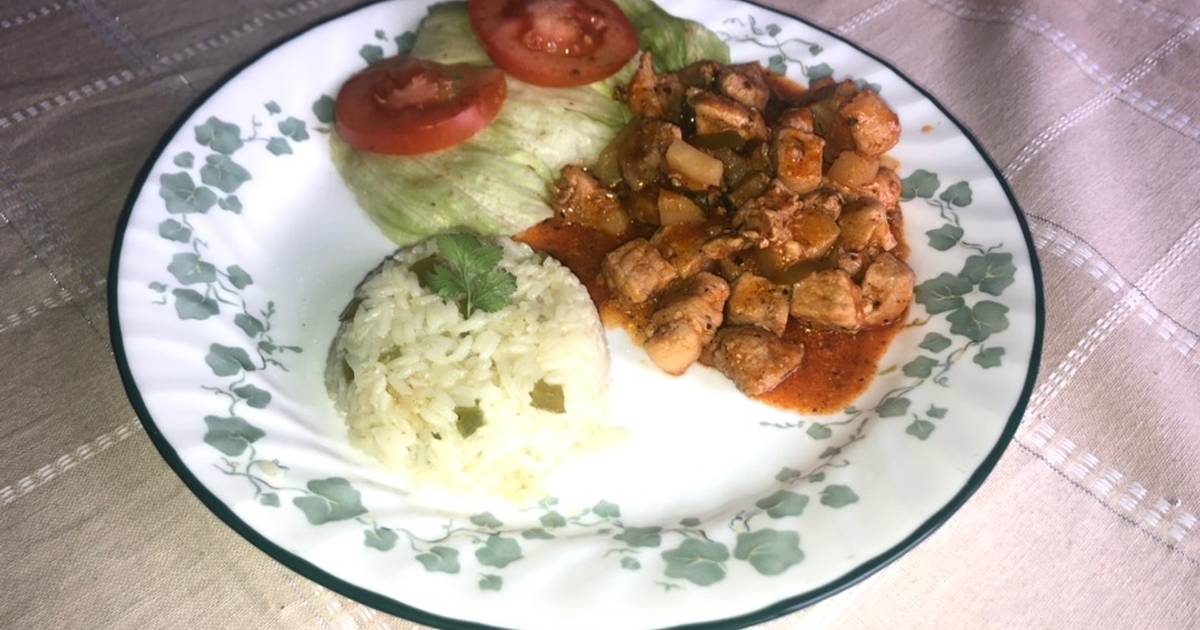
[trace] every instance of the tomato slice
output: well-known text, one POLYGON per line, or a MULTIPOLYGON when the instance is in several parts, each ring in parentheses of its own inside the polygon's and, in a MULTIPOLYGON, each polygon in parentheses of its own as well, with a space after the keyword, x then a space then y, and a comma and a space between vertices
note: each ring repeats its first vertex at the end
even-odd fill
POLYGON ((637 33, 628 19, 611 0, 468 0, 468 10, 472 29, 493 61, 501 68, 520 80, 540 86, 563 87, 583 85, 606 78, 621 69, 638 51, 637 33))
POLYGON ((379 62, 351 77, 341 88, 335 103, 335 122, 338 134, 354 148, 375 153, 408 155, 426 153, 454 146, 472 137, 488 126, 499 112, 507 94, 504 73, 494 68, 477 68, 461 65, 447 65, 406 57, 394 57, 379 62))

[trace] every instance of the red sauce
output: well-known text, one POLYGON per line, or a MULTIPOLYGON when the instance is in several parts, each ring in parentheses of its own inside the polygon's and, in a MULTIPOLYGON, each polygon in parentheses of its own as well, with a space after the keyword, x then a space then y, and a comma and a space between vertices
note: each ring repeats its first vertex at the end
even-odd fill
MULTIPOLYGON (((902 319, 888 326, 851 333, 814 329, 796 320, 790 320, 784 338, 804 345, 805 351, 801 367, 774 390, 756 398, 771 405, 808 414, 827 414, 839 412, 852 402, 870 383, 877 370, 877 366, 892 339, 904 325, 902 319)), ((640 233, 615 237, 554 218, 533 227, 514 238, 555 258, 571 269, 587 288, 607 327, 626 329, 634 340, 642 343, 654 302, 633 306, 612 298, 601 277, 601 264, 605 255, 628 240, 649 235, 640 233)), ((906 258, 907 248, 902 245, 893 253, 906 258)), ((894 232, 901 232, 898 222, 893 224, 894 232)))

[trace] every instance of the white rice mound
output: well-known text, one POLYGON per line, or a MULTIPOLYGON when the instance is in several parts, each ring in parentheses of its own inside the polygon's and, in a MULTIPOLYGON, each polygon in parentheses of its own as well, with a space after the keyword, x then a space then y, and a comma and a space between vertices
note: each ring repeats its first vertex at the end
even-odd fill
POLYGON ((521 504, 541 497, 547 477, 570 455, 612 444, 623 432, 606 424, 609 360, 601 322, 586 289, 565 266, 509 239, 496 239, 505 251, 501 266, 515 275, 517 288, 510 304, 494 314, 477 311, 464 320, 458 305, 423 288, 409 266, 437 252, 432 239, 407 248, 391 257, 355 292, 359 302, 352 318, 344 322, 330 352, 325 379, 331 396, 348 425, 350 442, 392 471, 406 473, 414 486, 445 488, 456 494, 500 496, 521 504), (565 414, 532 407, 530 394, 538 380, 563 387, 565 414), (457 407, 477 406, 481 409, 484 424, 466 438, 459 433, 457 407))

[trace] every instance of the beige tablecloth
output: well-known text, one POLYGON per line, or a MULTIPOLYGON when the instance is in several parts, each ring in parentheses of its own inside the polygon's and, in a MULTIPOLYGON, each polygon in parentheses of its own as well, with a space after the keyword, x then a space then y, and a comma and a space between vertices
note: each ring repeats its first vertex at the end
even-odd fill
MULTIPOLYGON (((774 0, 770 3, 832 29, 886 58, 934 93, 977 135, 1004 170, 1028 214, 1044 270, 1048 321, 1041 378, 1017 438, 980 492, 927 542, 856 587, 769 626, 870 628, 1079 627, 1200 627, 1200 343, 1200 5, 1193 0, 827 0, 774 0)), ((115 221, 137 170, 174 118, 228 69, 268 44, 351 5, 356 0, 3 0, 0 8, 0 628, 406 628, 409 624, 354 603, 289 572, 224 526, 195 499, 153 450, 125 398, 112 360, 105 310, 106 271, 115 221)))

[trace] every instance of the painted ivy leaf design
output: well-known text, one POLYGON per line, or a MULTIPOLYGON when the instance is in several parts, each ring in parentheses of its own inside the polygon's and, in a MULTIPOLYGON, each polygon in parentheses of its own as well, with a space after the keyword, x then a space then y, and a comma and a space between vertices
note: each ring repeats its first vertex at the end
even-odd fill
POLYGON ((934 195, 940 186, 937 175, 923 169, 918 169, 910 175, 902 179, 901 201, 909 201, 916 197, 929 199, 934 195))
POLYGON ((767 34, 772 37, 776 36, 780 33, 782 29, 779 25, 773 23, 765 25, 765 29, 767 34))
POLYGON ((191 229, 179 222, 173 219, 167 219, 159 224, 159 235, 166 239, 184 243, 190 242, 192 233, 191 229))
POLYGON ((856 502, 860 499, 852 489, 845 485, 831 484, 822 489, 820 501, 825 506, 836 508, 841 508, 856 502))
POLYGON ((934 353, 939 353, 947 348, 952 344, 952 340, 945 336, 935 332, 927 333, 918 347, 934 353))
POLYGON ((294 153, 290 145, 285 138, 276 136, 270 138, 267 143, 267 150, 275 156, 294 153))
POLYGON ((194 156, 191 152, 185 151, 176 155, 173 159, 174 164, 182 168, 192 168, 194 161, 194 156))
POLYGON ((271 507, 280 507, 280 502, 278 494, 270 491, 259 496, 259 503, 264 506, 271 507))
POLYGON ((938 361, 925 356, 919 356, 903 366, 902 371, 904 375, 916 378, 926 378, 930 376, 933 368, 938 365, 938 361))
POLYGON ((381 528, 377 527, 364 531, 364 545, 385 552, 391 550, 394 546, 398 539, 398 535, 392 530, 388 528, 381 528))
POLYGON ((148 284, 148 288, 158 293, 164 293, 167 288, 164 284, 160 282, 155 281, 148 284))
POLYGON ((245 350, 238 347, 231 347, 213 343, 210 347, 205 360, 216 376, 223 377, 235 375, 244 370, 248 372, 256 369, 254 364, 245 350))
POLYGON ((195 128, 195 139, 198 144, 206 146, 219 153, 227 155, 234 153, 243 146, 240 129, 236 124, 225 122, 215 117, 209 117, 206 122, 195 128))
POLYGON ((264 324, 257 318, 251 315, 244 313, 238 313, 234 319, 234 323, 250 337, 253 338, 264 332, 265 328, 264 324))
POLYGON ((952 312, 946 318, 951 324, 951 333, 964 336, 973 341, 982 342, 995 333, 1007 329, 1009 325, 1006 315, 1008 307, 990 300, 983 300, 970 307, 963 306, 952 312))
POLYGON ((208 283, 215 281, 216 277, 216 269, 214 265, 203 261, 196 254, 190 253, 178 253, 174 255, 167 269, 180 283, 185 285, 189 284, 208 283))
POLYGON ((778 75, 786 75, 787 69, 786 61, 782 55, 777 54, 769 57, 767 67, 769 71, 778 75))
POLYGON ((281 134, 297 142, 303 142, 309 138, 305 122, 294 117, 289 117, 278 123, 278 128, 281 134))
POLYGON ((206 164, 200 169, 201 181, 205 184, 213 186, 226 193, 232 193, 245 182, 251 179, 251 174, 243 167, 235 162, 226 155, 218 154, 211 154, 206 157, 206 164))
POLYGON ((806 72, 806 77, 811 81, 833 76, 833 70, 826 62, 809 66, 806 72))
POLYGON ((791 483, 798 479, 802 476, 802 472, 788 467, 784 467, 776 474, 775 479, 782 483, 791 483))
POLYGON ((502 577, 494 574, 482 574, 477 586, 481 590, 485 590, 498 591, 502 589, 503 583, 502 577))
POLYGON ((544 509, 549 509, 553 507, 558 504, 558 499, 554 497, 550 496, 546 496, 538 501, 538 506, 544 509))
POLYGON ((311 105, 311 111, 319 122, 326 124, 333 122, 334 118, 334 108, 335 102, 333 98, 327 95, 322 95, 311 105))
POLYGON ((799 534, 791 531, 786 532, 766 528, 751 532, 738 534, 733 556, 738 559, 746 561, 761 574, 769 576, 778 575, 803 560, 804 555, 799 546, 799 534))
POLYGON ((266 408, 269 404, 272 397, 270 393, 251 384, 248 384, 233 388, 233 390, 237 396, 245 400, 248 406, 258 409, 266 408))
POLYGON ((758 500, 755 504, 759 509, 763 509, 772 518, 776 519, 801 515, 809 502, 809 496, 792 492, 788 490, 780 490, 764 498, 758 500))
POLYGON ((810 482, 816 483, 824 480, 826 476, 824 472, 817 472, 808 476, 807 479, 810 482))
POLYGON ((469 518, 470 522, 476 526, 487 529, 498 529, 503 527, 503 523, 496 518, 489 512, 485 512, 479 514, 473 515, 469 518))
POLYGON ((370 66, 380 61, 384 58, 384 53, 383 48, 377 45, 370 44, 360 47, 359 54, 370 66))
POLYGON ((677 548, 661 552, 661 556, 668 563, 664 573, 669 577, 683 579, 701 586, 708 586, 721 580, 727 575, 722 563, 728 560, 730 555, 725 545, 714 541, 686 539, 677 548))
POLYGON ((217 202, 217 195, 209 188, 202 186, 197 187, 191 176, 185 172, 161 174, 159 194, 165 201, 167 212, 174 214, 205 213, 217 202))
POLYGON ((377 29, 374 33, 374 37, 379 40, 383 40, 387 38, 386 37, 384 30, 379 30, 377 29))
POLYGON ((230 265, 226 270, 230 283, 240 290, 253 283, 252 278, 244 269, 237 265, 230 265))
POLYGON ((1012 262, 1012 255, 1008 253, 988 253, 983 255, 973 255, 968 258, 960 275, 978 286, 984 292, 998 297, 1007 286, 1011 285, 1015 280, 1016 267, 1012 262))
POLYGON ((416 34, 412 31, 406 31, 393 39, 398 49, 398 54, 402 55, 410 53, 416 41, 416 34))
POLYGON ((353 518, 367 512, 362 504, 360 494, 343 478, 334 477, 310 481, 305 485, 312 494, 293 498, 293 504, 303 512, 310 523, 316 525, 353 518))
POLYGON ((947 251, 956 245, 960 240, 964 233, 963 228, 948 223, 937 229, 927 231, 929 245, 933 248, 939 251, 947 251))
POLYGON ((626 527, 621 533, 614 536, 614 539, 621 541, 632 547, 656 547, 660 546, 662 541, 661 532, 662 528, 657 526, 650 526, 648 527, 626 527))
POLYGON ((622 558, 620 562, 620 566, 624 569, 634 571, 641 569, 641 565, 636 559, 632 557, 627 556, 622 558))
POLYGON ((1005 353, 1005 349, 1001 347, 982 348, 973 358, 973 362, 986 369, 1001 366, 1002 358, 1005 353))
POLYGON ((438 545, 433 547, 426 552, 416 556, 416 560, 422 564, 426 571, 431 572, 441 572, 451 574, 455 574, 459 572, 460 566, 458 559, 459 553, 456 549, 450 547, 438 545))
POLYGON ((543 539, 552 539, 556 537, 544 529, 540 528, 535 528, 521 531, 521 537, 528 540, 543 539))
POLYGON ((961 276, 948 273, 943 273, 938 276, 920 283, 915 290, 915 301, 924 306, 927 312, 932 315, 961 308, 965 303, 963 297, 972 291, 973 285, 971 281, 961 276))
POLYGON ((806 434, 813 439, 820 440, 829 438, 832 434, 832 430, 827 425, 817 422, 813 422, 806 431, 806 434))
POLYGON ((175 298, 174 306, 178 317, 185 320, 190 319, 203 320, 219 313, 218 303, 213 299, 206 297, 191 289, 176 289, 171 292, 175 298))
POLYGON ((550 511, 539 518, 540 522, 545 528, 550 529, 565 527, 567 524, 566 520, 561 514, 556 511, 550 511))
POLYGON ((282 111, 280 107, 273 99, 264 104, 264 106, 267 112, 272 115, 278 114, 282 111))
POLYGON ((906 433, 913 436, 922 441, 926 440, 935 429, 935 425, 930 421, 918 418, 915 418, 912 423, 906 427, 906 433))
POLYGON ((229 195, 217 201, 220 208, 235 214, 240 214, 242 210, 242 205, 239 198, 235 195, 229 195))
POLYGON ((929 416, 935 418, 940 419, 944 418, 947 412, 946 408, 937 407, 936 405, 931 405, 929 409, 925 414, 929 416))
POLYGON ((904 397, 892 397, 885 400, 877 407, 876 411, 881 418, 893 417, 897 417, 906 415, 911 401, 904 397))
POLYGON ((939 196, 941 200, 959 207, 965 207, 971 204, 972 200, 972 192, 968 183, 964 181, 960 181, 946 188, 939 196))
POLYGON ((698 527, 701 523, 700 519, 695 517, 689 517, 681 519, 680 524, 684 527, 698 527))
POLYGON ((518 542, 514 539, 493 534, 488 536, 484 545, 475 551, 475 556, 481 564, 498 568, 503 568, 523 557, 521 548, 518 542))
POLYGON ((619 518, 621 513, 618 505, 605 500, 601 500, 591 508, 593 513, 602 518, 619 518))
POLYGON ((204 418, 207 428, 203 441, 228 456, 233 457, 241 455, 251 443, 265 436, 265 432, 237 416, 223 417, 209 415, 204 418))

